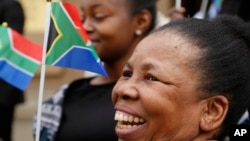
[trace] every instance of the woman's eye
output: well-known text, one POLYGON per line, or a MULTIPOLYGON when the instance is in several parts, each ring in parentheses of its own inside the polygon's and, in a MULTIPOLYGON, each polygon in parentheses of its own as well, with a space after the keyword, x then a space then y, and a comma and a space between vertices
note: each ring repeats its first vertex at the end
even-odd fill
POLYGON ((95 20, 102 20, 107 17, 106 16, 104 13, 103 13, 98 13, 94 15, 95 20))
POLYGON ((122 75, 124 77, 131 77, 132 76, 132 72, 130 71, 124 71, 122 75))
POLYGON ((159 80, 155 77, 151 75, 147 75, 146 78, 147 80, 152 81, 157 81, 159 80))

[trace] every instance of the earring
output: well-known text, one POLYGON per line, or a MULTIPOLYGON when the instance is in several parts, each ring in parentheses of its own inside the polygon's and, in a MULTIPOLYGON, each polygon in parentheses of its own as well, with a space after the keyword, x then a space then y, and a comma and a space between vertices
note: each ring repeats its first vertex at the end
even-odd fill
POLYGON ((138 30, 135 31, 135 33, 138 37, 139 36, 142 34, 142 31, 138 29, 138 30))

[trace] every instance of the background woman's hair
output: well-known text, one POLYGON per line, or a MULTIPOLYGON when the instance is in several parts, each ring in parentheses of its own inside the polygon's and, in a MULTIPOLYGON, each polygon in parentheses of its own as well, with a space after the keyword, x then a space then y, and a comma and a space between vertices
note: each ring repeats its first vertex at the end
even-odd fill
POLYGON ((229 110, 222 126, 222 132, 218 135, 218 139, 228 134, 228 131, 230 124, 236 124, 249 105, 250 101, 250 25, 245 23, 244 21, 237 17, 222 15, 212 21, 195 19, 188 18, 180 20, 174 21, 153 32, 153 33, 163 33, 171 30, 171 34, 176 34, 182 36, 193 44, 201 49, 202 55, 197 57, 198 59, 196 65, 197 72, 201 74, 199 89, 203 92, 202 98, 210 97, 218 94, 223 95, 229 99, 229 110))
POLYGON ((154 29, 156 22, 156 12, 157 14, 156 10, 157 12, 156 4, 157 0, 128 0, 130 3, 131 11, 133 15, 139 14, 137 13, 144 9, 146 9, 151 13, 152 17, 152 23, 151 21, 150 26, 147 32, 148 33, 154 29))

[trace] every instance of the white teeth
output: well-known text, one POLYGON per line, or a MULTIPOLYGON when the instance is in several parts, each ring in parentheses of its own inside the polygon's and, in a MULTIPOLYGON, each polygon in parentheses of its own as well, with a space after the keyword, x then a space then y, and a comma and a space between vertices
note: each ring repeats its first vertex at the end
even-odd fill
POLYGON ((121 123, 123 122, 118 122, 117 126, 122 129, 129 129, 139 126, 137 125, 125 125, 121 123))
POLYGON ((128 116, 125 115, 123 120, 126 121, 128 121, 128 116))
POLYGON ((134 120, 135 123, 138 123, 139 122, 139 118, 137 117, 135 117, 134 120))
MULTIPOLYGON (((134 122, 135 123, 143 123, 145 120, 142 118, 130 115, 126 115, 122 113, 118 112, 116 112, 115 115, 114 120, 120 121, 119 122, 117 122, 121 124, 123 120, 124 121, 132 123, 134 122)), ((127 125, 121 125, 124 126, 129 126, 127 125)), ((126 127, 129 128, 131 127, 126 127)))
POLYGON ((139 119, 140 121, 139 122, 143 123, 144 121, 145 120, 141 118, 139 119))
POLYGON ((133 122, 133 117, 131 116, 130 115, 128 121, 131 122, 133 122))

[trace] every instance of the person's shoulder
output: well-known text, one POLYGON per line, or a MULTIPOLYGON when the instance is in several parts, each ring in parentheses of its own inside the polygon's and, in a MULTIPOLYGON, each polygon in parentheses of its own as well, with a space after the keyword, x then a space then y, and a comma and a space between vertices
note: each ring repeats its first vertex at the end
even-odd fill
POLYGON ((86 78, 81 78, 73 80, 70 84, 71 85, 75 85, 81 83, 87 83, 85 82, 89 83, 91 79, 92 81, 92 79, 96 77, 88 77, 86 78))
POLYGON ((8 3, 6 3, 6 7, 11 8, 20 8, 18 9, 22 8, 22 6, 20 2, 15 0, 12 0, 8 3))
POLYGON ((19 1, 15 0, 2 0, 1 3, 2 6, 6 8, 13 5, 17 5, 21 6, 21 3, 19 1))
POLYGON ((73 89, 85 86, 89 86, 90 85, 90 81, 94 78, 96 77, 89 77, 87 78, 81 78, 74 80, 73 81, 69 83, 69 85, 68 89, 73 89))
POLYGON ((1 2, 0 7, 0 11, 10 13, 17 13, 17 11, 19 15, 24 15, 23 10, 23 8, 20 2, 15 0, 11 0, 7 2, 4 2, 6 1, 1 2))

